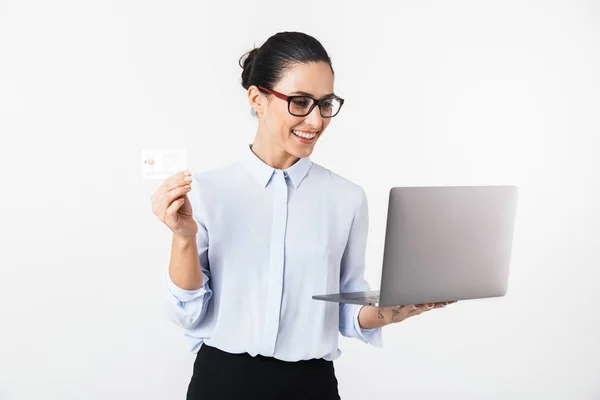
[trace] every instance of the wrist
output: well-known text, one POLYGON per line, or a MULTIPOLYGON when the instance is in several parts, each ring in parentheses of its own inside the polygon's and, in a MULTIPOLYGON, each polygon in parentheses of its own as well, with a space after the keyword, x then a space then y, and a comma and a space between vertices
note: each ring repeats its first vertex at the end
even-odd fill
POLYGON ((371 306, 363 306, 359 312, 358 318, 359 326, 363 329, 373 329, 380 328, 392 322, 389 317, 390 316, 385 315, 383 308, 371 306))
POLYGON ((174 234, 172 238, 172 243, 174 247, 186 248, 194 244, 195 242, 195 236, 183 236, 176 234, 174 234))

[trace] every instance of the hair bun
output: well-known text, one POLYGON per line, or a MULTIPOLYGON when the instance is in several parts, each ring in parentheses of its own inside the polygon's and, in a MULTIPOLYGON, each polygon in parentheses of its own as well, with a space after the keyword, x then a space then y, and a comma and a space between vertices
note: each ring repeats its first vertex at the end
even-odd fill
POLYGON ((249 83, 252 70, 252 66, 258 52, 260 48, 257 47, 246 53, 240 58, 239 63, 240 67, 244 69, 243 70, 241 76, 242 85, 246 90, 250 85, 249 83), (241 62, 243 58, 243 63, 241 62))

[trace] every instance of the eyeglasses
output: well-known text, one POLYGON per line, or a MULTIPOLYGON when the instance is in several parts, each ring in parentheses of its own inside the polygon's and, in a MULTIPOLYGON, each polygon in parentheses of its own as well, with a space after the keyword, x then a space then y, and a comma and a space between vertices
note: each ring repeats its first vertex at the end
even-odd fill
POLYGON ((288 96, 266 88, 259 86, 257 87, 262 91, 272 94, 277 97, 288 102, 288 110, 291 115, 299 117, 303 117, 308 115, 311 113, 315 106, 319 106, 320 113, 323 118, 332 118, 338 114, 344 102, 344 99, 334 96, 318 100, 308 96, 298 95, 288 96))

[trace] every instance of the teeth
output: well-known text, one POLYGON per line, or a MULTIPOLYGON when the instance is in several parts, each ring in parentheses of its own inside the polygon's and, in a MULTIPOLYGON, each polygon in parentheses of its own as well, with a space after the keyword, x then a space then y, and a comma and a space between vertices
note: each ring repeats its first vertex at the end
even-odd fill
POLYGON ((315 137, 316 135, 316 133, 305 132, 294 130, 291 131, 296 135, 309 140, 315 137))

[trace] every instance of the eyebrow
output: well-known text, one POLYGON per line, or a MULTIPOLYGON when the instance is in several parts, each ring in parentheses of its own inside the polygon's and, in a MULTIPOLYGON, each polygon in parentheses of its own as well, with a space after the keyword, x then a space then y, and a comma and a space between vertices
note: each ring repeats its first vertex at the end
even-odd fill
MULTIPOLYGON (((293 91, 291 95, 302 95, 311 97, 315 97, 310 93, 309 93, 301 91, 295 91, 294 93, 293 91)), ((333 93, 330 93, 325 95, 324 94, 323 98, 331 97, 333 96, 337 96, 333 93)))

